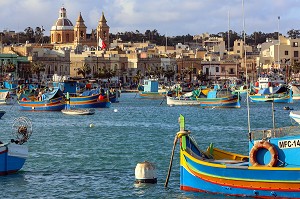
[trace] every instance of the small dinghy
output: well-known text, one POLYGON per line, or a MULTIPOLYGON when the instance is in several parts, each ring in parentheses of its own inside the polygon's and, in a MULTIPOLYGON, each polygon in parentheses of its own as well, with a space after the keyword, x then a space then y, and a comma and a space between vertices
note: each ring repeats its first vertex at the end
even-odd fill
POLYGON ((95 113, 95 109, 64 109, 60 111, 62 112, 62 113, 70 115, 91 115, 95 113))

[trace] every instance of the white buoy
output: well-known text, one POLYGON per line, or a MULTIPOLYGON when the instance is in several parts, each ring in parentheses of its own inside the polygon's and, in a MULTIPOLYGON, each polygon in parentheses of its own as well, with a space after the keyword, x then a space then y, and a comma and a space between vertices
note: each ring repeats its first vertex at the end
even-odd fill
POLYGON ((94 127, 94 124, 92 123, 88 126, 90 126, 90 128, 94 127))
POLYGON ((157 178, 156 169, 154 164, 147 161, 145 161, 141 163, 138 163, 135 169, 135 183, 139 184, 142 183, 153 183, 151 184, 157 183, 157 178))
POLYGON ((118 112, 118 110, 116 109, 114 109, 114 112, 118 112))

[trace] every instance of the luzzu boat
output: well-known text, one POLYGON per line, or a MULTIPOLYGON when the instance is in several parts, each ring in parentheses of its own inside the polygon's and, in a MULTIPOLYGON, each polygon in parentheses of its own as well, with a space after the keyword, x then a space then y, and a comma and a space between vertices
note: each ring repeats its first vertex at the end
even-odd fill
MULTIPOLYGON (((76 81, 72 81, 68 80, 63 83, 64 87, 64 91, 67 96, 69 100, 68 105, 71 109, 94 108, 109 108, 111 104, 110 100, 109 99, 105 93, 99 89, 95 89, 87 90, 81 93, 78 93, 78 86, 76 81)), ((67 109, 67 105, 66 103, 66 107, 67 109)))
POLYGON ((162 99, 169 95, 171 92, 166 89, 159 89, 159 85, 158 80, 152 79, 148 79, 150 80, 144 80, 144 84, 141 88, 143 89, 139 91, 139 94, 141 98, 156 99, 162 99))
POLYGON ((284 103, 293 103, 293 97, 292 91, 291 89, 287 89, 283 87, 276 87, 275 89, 271 88, 272 92, 270 92, 270 88, 262 89, 256 94, 249 95, 250 98, 252 102, 265 102, 284 103))
POLYGON ((71 95, 70 96, 69 98, 70 102, 70 107, 73 108, 109 108, 111 104, 108 97, 104 94, 100 94, 100 93, 93 94, 93 91, 84 91, 80 96, 76 95, 75 96, 71 95))
POLYGON ((228 108, 240 108, 240 103, 239 94, 236 95, 231 93, 232 92, 225 89, 226 90, 221 90, 215 86, 216 87, 212 90, 208 89, 199 90, 195 90, 189 94, 188 95, 186 94, 182 96, 178 97, 173 97, 167 96, 167 104, 172 106, 173 105, 197 105, 203 107, 207 107, 228 108))
POLYGON ((42 94, 39 98, 38 98, 34 96, 27 96, 23 94, 20 95, 21 100, 18 101, 20 108, 20 110, 31 111, 61 111, 65 106, 65 97, 61 90, 58 88, 52 88, 52 90, 42 94))
POLYGON ((237 154, 210 147, 206 151, 202 151, 196 143, 192 136, 190 131, 185 130, 184 117, 180 114, 180 130, 177 134, 174 143, 174 148, 178 138, 180 141, 180 189, 186 191, 211 193, 238 196, 246 196, 260 198, 300 198, 300 160, 297 155, 300 151, 300 135, 298 127, 291 127, 276 129, 256 131, 249 133, 249 154, 245 155, 237 154))

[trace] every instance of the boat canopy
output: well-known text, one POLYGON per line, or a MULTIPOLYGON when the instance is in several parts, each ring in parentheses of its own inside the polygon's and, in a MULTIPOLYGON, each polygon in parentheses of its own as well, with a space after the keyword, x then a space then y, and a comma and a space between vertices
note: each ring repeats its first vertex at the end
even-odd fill
POLYGON ((62 96, 64 96, 63 92, 57 87, 54 87, 53 90, 46 93, 42 94, 42 100, 48 100, 56 98, 62 96))
MULTIPOLYGON (((287 87, 283 86, 278 86, 280 87, 273 87, 273 91, 272 93, 276 94, 286 92, 288 91, 287 87)), ((271 94, 270 89, 268 88, 264 88, 266 89, 260 89, 258 93, 261 94, 265 95, 267 94, 271 94)))
POLYGON ((87 90, 82 93, 81 96, 89 96, 94 95, 99 93, 99 89, 94 89, 90 90, 87 90))

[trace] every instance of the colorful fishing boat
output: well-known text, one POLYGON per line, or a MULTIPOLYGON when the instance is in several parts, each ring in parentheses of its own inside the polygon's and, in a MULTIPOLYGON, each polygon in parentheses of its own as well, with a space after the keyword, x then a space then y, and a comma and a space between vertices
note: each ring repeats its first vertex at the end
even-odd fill
MULTIPOLYGON (((185 129, 185 124, 184 117, 180 114, 180 129, 175 138, 174 149, 178 138, 180 141, 180 189, 185 191, 200 192, 238 196, 246 196, 258 198, 300 198, 300 160, 297 155, 300 151, 300 133, 298 127, 285 127, 285 128, 254 131, 249 133, 249 153, 245 155, 233 153, 214 148, 212 144, 205 150, 201 150, 192 136, 191 132, 185 129)), ((167 187, 168 178, 165 185, 167 187)))
POLYGON ((293 103, 293 97, 292 90, 287 88, 283 86, 279 86, 274 88, 272 87, 259 90, 260 91, 256 94, 250 94, 249 96, 252 102, 266 102, 285 103, 293 103))
POLYGON ((61 111, 65 106, 65 97, 62 91, 58 88, 50 88, 52 89, 44 93, 40 93, 40 96, 28 96, 24 94, 21 94, 20 99, 18 102, 19 104, 20 110, 31 111, 61 111))
POLYGON ((167 96, 167 104, 171 106, 176 105, 195 105, 203 107, 225 108, 240 108, 240 103, 239 94, 232 94, 230 90, 225 89, 221 89, 216 85, 213 90, 209 89, 202 89, 194 90, 194 91, 178 97, 173 97, 167 96))
POLYGON ((97 94, 93 94, 93 91, 86 91, 79 95, 80 96, 76 95, 75 96, 70 94, 70 107, 73 108, 109 108, 111 104, 108 97, 105 95, 98 93, 97 94))
POLYGON ((0 104, 11 105, 17 102, 17 92, 18 82, 17 80, 9 79, 10 80, 3 81, 0 90, 0 104))
POLYGON ((12 127, 14 136, 16 136, 16 139, 12 139, 10 142, 4 143, 0 141, 0 175, 5 175, 12 174, 17 172, 22 168, 25 163, 26 159, 28 156, 28 148, 26 145, 22 145, 27 142, 30 137, 32 133, 32 126, 31 122, 28 118, 22 117, 15 119, 12 127))
POLYGON ((69 98, 69 102, 68 102, 71 109, 94 108, 109 108, 111 104, 107 93, 105 93, 104 89, 96 89, 86 90, 80 93, 78 92, 79 84, 75 81, 67 80, 69 81, 64 81, 63 85, 65 94, 67 95, 67 98, 69 98))
POLYGON ((150 79, 148 80, 144 80, 144 82, 143 86, 141 86, 139 91, 139 95, 141 98, 156 99, 162 99, 169 95, 170 95, 170 91, 164 88, 159 89, 159 85, 158 80, 154 79, 150 79))

